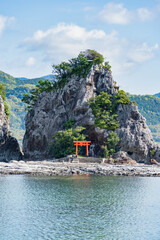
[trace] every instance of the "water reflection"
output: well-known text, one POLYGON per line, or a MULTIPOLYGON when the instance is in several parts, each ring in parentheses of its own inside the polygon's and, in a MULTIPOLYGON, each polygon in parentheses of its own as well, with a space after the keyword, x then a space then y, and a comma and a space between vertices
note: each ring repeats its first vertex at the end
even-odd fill
POLYGON ((99 239, 103 240, 120 239, 126 240, 133 239, 146 239, 158 240, 160 233, 159 229, 160 221, 160 197, 159 193, 160 189, 160 178, 121 177, 91 176, 55 177, 29 177, 23 176, 0 176, 0 216, 1 220, 0 229, 0 240, 26 240, 33 239, 43 240, 62 239, 66 240, 87 239, 99 239))

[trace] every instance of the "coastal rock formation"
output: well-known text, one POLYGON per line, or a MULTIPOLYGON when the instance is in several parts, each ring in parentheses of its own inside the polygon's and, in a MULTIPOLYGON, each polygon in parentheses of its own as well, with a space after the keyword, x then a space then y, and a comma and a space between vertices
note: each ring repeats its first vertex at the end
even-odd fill
POLYGON ((9 122, 4 111, 4 106, 3 101, 0 95, 0 161, 3 161, 8 162, 11 160, 18 160, 22 159, 22 153, 21 153, 19 145, 17 140, 13 137, 12 136, 10 131, 9 130, 9 122))
MULTIPOLYGON (((88 104, 89 99, 103 91, 113 95, 117 93, 117 89, 116 82, 113 80, 111 72, 99 65, 93 66, 86 78, 80 78, 75 76, 67 83, 63 89, 48 93, 44 92, 40 95, 34 107, 28 112, 25 120, 26 122, 26 130, 23 142, 23 147, 25 155, 28 159, 34 157, 41 158, 46 157, 48 146, 55 132, 64 129, 65 122, 69 120, 74 120, 76 126, 82 125, 86 127, 88 137, 92 142, 90 153, 91 156, 100 156, 102 152, 101 145, 102 145, 107 134, 107 130, 102 130, 94 126, 94 117, 88 104)), ((153 140, 149 129, 146 124, 145 117, 144 119, 138 111, 138 107, 131 103, 128 105, 120 104, 117 110, 119 125, 118 129, 116 131, 120 139, 119 150, 124 151, 133 159, 139 162, 149 162, 150 156, 150 150, 155 150, 156 154, 158 160, 159 156, 159 147, 153 140)))
POLYGON ((119 145, 120 150, 127 152, 128 156, 137 161, 138 162, 148 162, 151 156, 151 151, 154 150, 157 156, 157 159, 159 159, 159 148, 158 144, 155 143, 152 137, 151 132, 146 123, 146 121, 144 117, 138 112, 138 107, 133 104, 129 105, 124 105, 120 104, 118 108, 117 115, 118 113, 119 127, 116 131, 120 139, 121 139, 119 145))

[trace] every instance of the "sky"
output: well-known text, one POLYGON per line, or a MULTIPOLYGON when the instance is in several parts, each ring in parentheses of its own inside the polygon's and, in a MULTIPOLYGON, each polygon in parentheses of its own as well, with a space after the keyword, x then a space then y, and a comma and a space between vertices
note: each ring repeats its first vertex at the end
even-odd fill
POLYGON ((111 1, 103 0, 87 0, 83 1, 77 0, 58 0, 0 0, 0 70, 5 72, 15 77, 22 77, 33 78, 42 76, 52 74, 52 65, 57 64, 77 56, 79 52, 88 49, 93 49, 102 54, 112 67, 112 73, 115 81, 120 88, 132 94, 154 94, 160 92, 160 0, 115 0, 111 1))

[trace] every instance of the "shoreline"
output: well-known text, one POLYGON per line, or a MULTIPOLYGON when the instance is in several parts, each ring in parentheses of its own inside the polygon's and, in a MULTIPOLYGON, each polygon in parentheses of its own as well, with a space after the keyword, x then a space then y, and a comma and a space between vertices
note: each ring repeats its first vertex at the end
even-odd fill
POLYGON ((0 175, 13 175, 13 174, 17 175, 22 174, 26 175, 45 176, 60 176, 83 175, 91 175, 126 176, 134 176, 151 177, 155 176, 160 177, 160 166, 154 165, 140 164, 142 163, 133 164, 131 165, 127 164, 119 165, 121 164, 113 165, 105 163, 80 163, 58 162, 43 160, 45 161, 16 161, 12 160, 12 161, 8 163, 6 162, 0 162, 0 175))

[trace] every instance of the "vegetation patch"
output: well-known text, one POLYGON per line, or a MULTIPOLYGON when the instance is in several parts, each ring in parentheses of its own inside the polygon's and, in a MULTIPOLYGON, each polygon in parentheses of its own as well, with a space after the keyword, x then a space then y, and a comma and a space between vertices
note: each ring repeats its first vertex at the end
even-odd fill
POLYGON ((120 139, 119 138, 116 133, 117 132, 111 131, 110 131, 108 135, 107 140, 105 143, 106 144, 102 147, 104 150, 104 157, 107 157, 113 154, 117 151, 117 144, 118 144, 120 139))
POLYGON ((104 63, 104 68, 105 68, 109 71, 111 71, 111 66, 108 61, 104 63))
POLYGON ((156 153, 156 150, 154 149, 152 149, 149 151, 150 157, 154 157, 156 153))
POLYGON ((9 107, 6 101, 6 91, 5 84, 0 84, 0 94, 3 100, 4 104, 4 110, 7 117, 7 119, 9 119, 10 111, 9 112, 9 107))
POLYGON ((103 147, 104 151, 104 157, 111 155, 116 152, 119 139, 116 133, 114 132, 119 125, 119 122, 117 118, 119 116, 116 114, 117 106, 120 104, 130 104, 131 102, 127 95, 123 90, 119 90, 117 94, 112 96, 106 92, 101 92, 98 96, 90 98, 89 104, 93 114, 95 117, 95 126, 99 127, 100 129, 104 129, 108 130, 108 134, 106 142, 105 142, 103 147))
POLYGON ((131 102, 131 101, 125 92, 126 91, 120 90, 117 92, 119 93, 114 96, 115 100, 115 102, 116 108, 118 104, 130 104, 131 102))
POLYGON ((53 141, 48 145, 50 145, 49 152, 52 155, 56 158, 61 158, 71 154, 75 154, 75 147, 73 143, 73 141, 83 141, 86 139, 86 135, 83 134, 85 128, 81 126, 78 126, 78 127, 65 130, 59 131, 56 132, 53 138, 53 141))
POLYGON ((73 120, 68 120, 64 125, 66 130, 70 129, 71 127, 72 129, 75 123, 75 121, 73 120))

